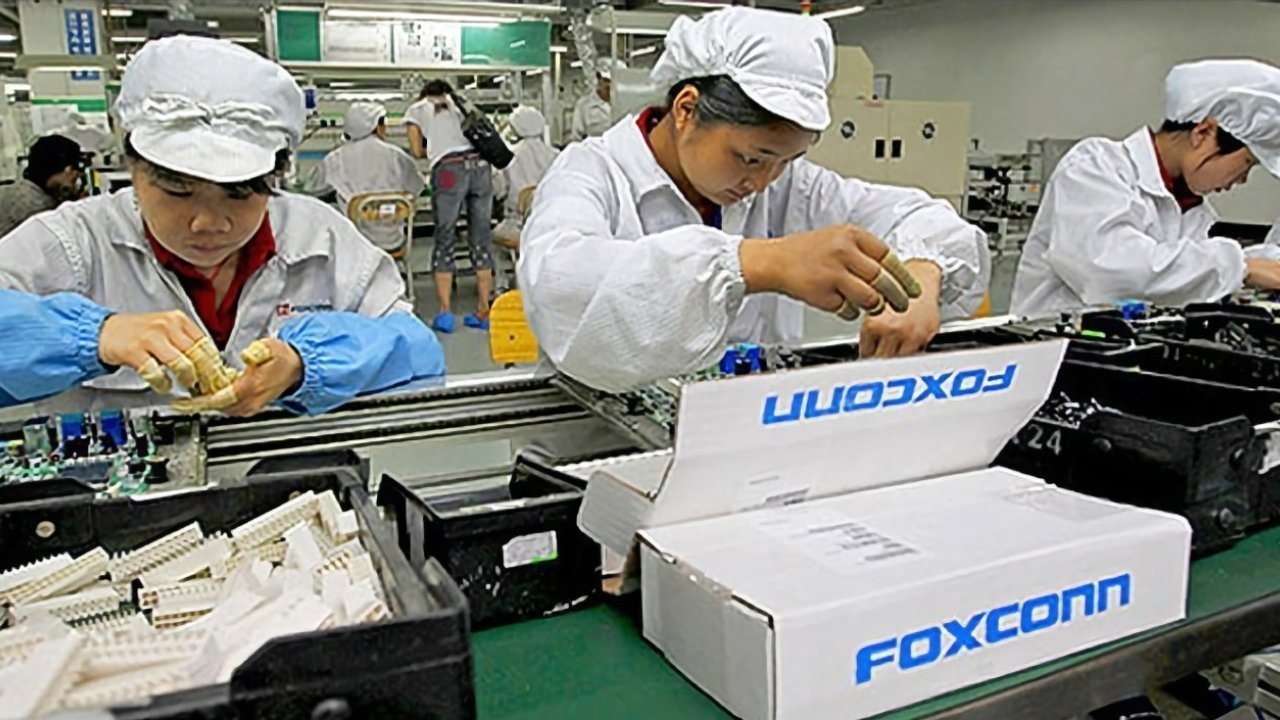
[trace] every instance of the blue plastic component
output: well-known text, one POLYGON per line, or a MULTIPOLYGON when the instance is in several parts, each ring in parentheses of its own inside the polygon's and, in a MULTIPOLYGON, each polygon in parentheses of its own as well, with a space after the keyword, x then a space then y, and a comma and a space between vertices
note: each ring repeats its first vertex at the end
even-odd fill
POLYGON ((100 418, 102 434, 111 438, 117 447, 123 447, 126 443, 127 437, 122 415, 119 411, 110 411, 101 413, 100 418))
POLYGON ((1145 302, 1133 300, 1120 302, 1119 306, 1122 316, 1125 320, 1134 320, 1139 319, 1145 316, 1147 307, 1145 302))
POLYGON ((725 375, 735 375, 737 353, 736 348, 730 347, 724 354, 719 364, 720 372, 725 375))
POLYGON ((750 373, 757 373, 762 370, 761 359, 762 350, 760 346, 756 345, 749 345, 747 348, 747 358, 749 365, 750 373))
POLYGON ((82 413, 68 413, 60 416, 60 420, 61 438, 63 442, 81 437, 83 433, 84 417, 82 413))

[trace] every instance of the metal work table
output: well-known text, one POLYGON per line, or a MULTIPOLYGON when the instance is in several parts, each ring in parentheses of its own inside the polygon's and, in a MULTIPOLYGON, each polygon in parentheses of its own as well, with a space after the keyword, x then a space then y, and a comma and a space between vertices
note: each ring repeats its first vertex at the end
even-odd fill
MULTIPOLYGON (((1226 551, 1192 562, 1188 619, 1183 622, 881 716, 876 720, 912 720, 916 718, 964 718, 970 720, 1071 717, 1280 642, 1280 527, 1258 533, 1226 551)), ((474 636, 473 647, 479 717, 485 720, 564 720, 575 718, 697 720, 731 717, 688 681, 643 640, 635 597, 569 614, 480 632, 474 636)))

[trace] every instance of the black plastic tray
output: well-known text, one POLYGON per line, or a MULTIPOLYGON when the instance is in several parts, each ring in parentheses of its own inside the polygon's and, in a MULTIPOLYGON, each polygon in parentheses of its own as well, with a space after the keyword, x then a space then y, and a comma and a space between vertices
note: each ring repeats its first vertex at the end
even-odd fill
POLYGON ((300 492, 333 490, 343 505, 356 511, 362 541, 369 550, 385 591, 392 618, 383 622, 285 636, 269 641, 236 670, 230 682, 157 696, 146 706, 112 708, 114 717, 135 719, 170 718, 407 718, 472 719, 476 715, 466 601, 455 584, 434 560, 413 566, 396 546, 390 528, 380 520, 358 474, 347 468, 254 475, 240 483, 136 498, 97 498, 87 486, 62 485, 65 495, 45 497, 0 507, 0 569, 59 552, 81 553, 100 545, 110 553, 130 549, 198 520, 206 532, 224 531, 273 508, 300 492))
POLYGON ((582 488, 527 456, 519 457, 507 484, 424 494, 387 475, 380 484, 378 502, 395 521, 399 545, 415 564, 435 556, 467 595, 473 624, 477 629, 521 620, 557 614, 598 600, 601 584, 601 547, 578 529, 576 519, 582 499, 582 488), (520 549, 544 546, 554 537, 555 557, 539 561, 521 556, 520 549))

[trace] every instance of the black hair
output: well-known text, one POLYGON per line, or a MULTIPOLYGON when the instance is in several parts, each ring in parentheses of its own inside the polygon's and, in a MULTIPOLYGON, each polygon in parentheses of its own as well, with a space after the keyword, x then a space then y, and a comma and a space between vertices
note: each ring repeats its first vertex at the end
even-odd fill
POLYGON ((699 122, 720 123, 754 127, 768 126, 782 123, 793 124, 786 119, 762 107, 748 96, 736 82, 726 75, 715 75, 682 80, 671 87, 667 94, 665 109, 670 112, 679 93, 687 86, 694 86, 699 92, 696 110, 696 117, 699 122))
MULTIPOLYGON (((290 153, 286 148, 276 153, 274 169, 270 173, 245 181, 226 183, 215 183, 232 197, 245 197, 251 195, 276 195, 272 180, 287 170, 290 160, 290 153)), ((172 184, 183 184, 200 179, 156 164, 141 156, 131 142, 130 136, 126 135, 124 142, 125 156, 132 161, 144 164, 153 178, 172 184)))
MULTIPOLYGON (((1219 126, 1217 130, 1217 142, 1219 149, 1219 154, 1225 155, 1233 153, 1245 147, 1244 143, 1233 135, 1224 130, 1219 126)), ((1165 119, 1159 130, 1160 133, 1176 133, 1192 131, 1199 123, 1193 122, 1179 122, 1165 119)))
POLYGON ((451 95, 453 92, 452 86, 446 81, 441 79, 435 79, 427 82, 424 86, 420 94, 419 99, 424 99, 429 96, 434 96, 451 95))

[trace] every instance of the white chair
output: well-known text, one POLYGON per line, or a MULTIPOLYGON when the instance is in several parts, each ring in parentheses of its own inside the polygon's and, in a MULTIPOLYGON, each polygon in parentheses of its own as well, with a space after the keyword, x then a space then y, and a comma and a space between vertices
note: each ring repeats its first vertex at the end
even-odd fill
POLYGON ((363 235, 391 256, 405 277, 408 298, 411 303, 415 300, 414 278, 410 258, 413 241, 413 222, 416 210, 415 199, 411 194, 403 192, 376 192, 357 195, 349 201, 347 211, 349 217, 363 235))

